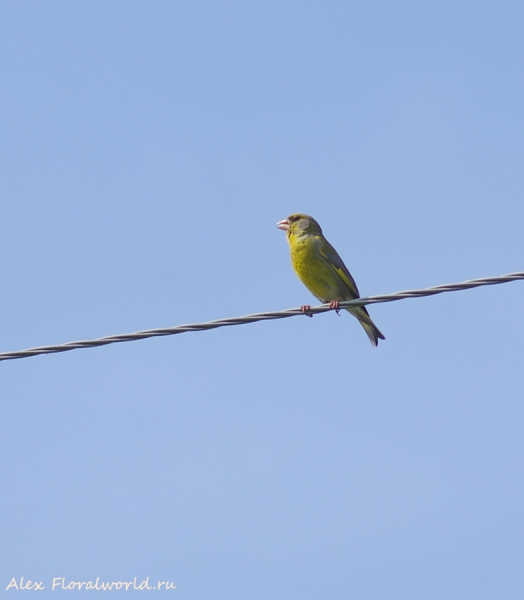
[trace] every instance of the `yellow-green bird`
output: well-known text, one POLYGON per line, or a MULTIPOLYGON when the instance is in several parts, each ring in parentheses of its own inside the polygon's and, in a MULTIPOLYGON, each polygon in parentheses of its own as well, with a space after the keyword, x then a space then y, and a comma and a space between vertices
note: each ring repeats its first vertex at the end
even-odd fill
MULTIPOLYGON (((294 214, 277 223, 277 227, 287 232, 286 236, 290 246, 292 265, 298 277, 314 296, 323 303, 330 303, 331 307, 337 309, 340 301, 356 299, 360 297, 355 281, 337 252, 325 238, 319 225, 312 217, 304 214, 294 214)), ((365 306, 345 309, 356 317, 366 332, 373 346, 378 346, 378 339, 386 339, 372 321, 365 306)), ((306 312, 309 307, 306 306, 302 309, 306 312)))

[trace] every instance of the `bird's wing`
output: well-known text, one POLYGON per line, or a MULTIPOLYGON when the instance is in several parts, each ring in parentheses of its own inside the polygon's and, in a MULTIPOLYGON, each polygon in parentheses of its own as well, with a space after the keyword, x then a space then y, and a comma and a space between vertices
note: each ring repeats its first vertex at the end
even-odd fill
POLYGON ((317 245, 320 253, 329 265, 337 274, 342 280, 349 290, 353 298, 357 298, 360 297, 356 283, 342 260, 336 251, 325 238, 316 238, 323 242, 317 245))

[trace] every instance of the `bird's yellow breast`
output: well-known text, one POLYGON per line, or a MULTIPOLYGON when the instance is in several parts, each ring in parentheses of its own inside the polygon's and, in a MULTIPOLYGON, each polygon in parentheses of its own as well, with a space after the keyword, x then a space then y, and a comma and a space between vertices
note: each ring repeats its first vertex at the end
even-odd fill
POLYGON ((328 302, 335 299, 339 296, 337 281, 330 269, 327 267, 326 262, 318 250, 318 242, 314 236, 306 236, 299 238, 290 235, 289 240, 291 255, 292 265, 298 277, 314 296, 322 302, 328 302))

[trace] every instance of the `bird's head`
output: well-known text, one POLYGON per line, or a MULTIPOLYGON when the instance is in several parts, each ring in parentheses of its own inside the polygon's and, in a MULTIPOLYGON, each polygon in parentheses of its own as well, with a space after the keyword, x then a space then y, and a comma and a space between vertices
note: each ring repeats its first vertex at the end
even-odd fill
POLYGON ((287 237, 300 237, 306 235, 322 235, 322 231, 318 223, 310 216, 303 214, 292 214, 287 218, 277 223, 276 227, 287 232, 287 237))

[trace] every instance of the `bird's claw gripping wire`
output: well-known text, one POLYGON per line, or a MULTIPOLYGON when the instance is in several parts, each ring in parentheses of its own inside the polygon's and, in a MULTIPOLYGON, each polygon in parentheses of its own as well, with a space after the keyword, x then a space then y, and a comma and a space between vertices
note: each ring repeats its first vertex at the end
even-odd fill
POLYGON ((329 305, 330 309, 334 309, 339 317, 340 315, 340 310, 339 306, 340 300, 337 299, 330 302, 329 305))

